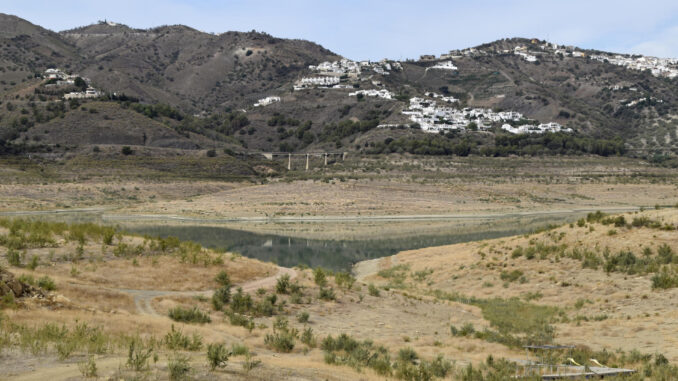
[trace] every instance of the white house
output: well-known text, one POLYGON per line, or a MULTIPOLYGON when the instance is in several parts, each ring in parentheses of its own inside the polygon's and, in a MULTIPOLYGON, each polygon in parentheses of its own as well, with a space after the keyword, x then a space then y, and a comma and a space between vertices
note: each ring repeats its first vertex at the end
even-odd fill
POLYGON ((269 105, 273 103, 276 103, 281 101, 280 97, 276 96, 271 96, 261 99, 259 99, 257 103, 254 104, 254 107, 261 107, 269 105))

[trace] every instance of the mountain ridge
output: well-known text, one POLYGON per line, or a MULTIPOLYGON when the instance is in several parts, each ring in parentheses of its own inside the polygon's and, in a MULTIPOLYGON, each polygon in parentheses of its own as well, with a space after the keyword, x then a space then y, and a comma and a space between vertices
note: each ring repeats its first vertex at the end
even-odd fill
MULTIPOLYGON (((403 139, 430 143, 431 136, 412 130, 375 129, 378 124, 395 126, 413 124, 402 112, 408 109, 408 99, 431 93, 441 93, 458 101, 454 106, 518 112, 533 123, 558 123, 583 136, 624 139, 628 149, 640 152, 669 153, 678 150, 678 103, 675 78, 666 78, 651 72, 610 63, 617 54, 558 45, 536 39, 508 38, 417 60, 368 62, 351 61, 313 42, 278 38, 259 32, 228 32, 212 34, 181 25, 167 25, 146 29, 136 29, 120 24, 104 22, 54 33, 14 16, 0 15, 12 23, 3 23, 0 62, 15 70, 4 70, 0 94, 8 100, 17 95, 29 105, 30 92, 46 94, 39 76, 47 67, 57 67, 90 79, 93 86, 107 93, 124 94, 146 104, 165 104, 182 112, 182 120, 152 118, 180 131, 189 131, 254 150, 294 150, 339 148, 371 152, 385 141, 403 139), (292 91, 302 78, 327 77, 339 78, 338 90, 312 84, 300 91, 292 91), (328 72, 313 68, 322 62, 347 62, 358 69, 328 72), (357 90, 369 93, 384 90, 391 94, 391 99, 368 96, 348 96, 357 90), (257 100, 272 96, 278 97, 280 102, 262 107, 253 107, 257 100), (247 119, 234 127, 231 121, 240 119, 239 112, 247 119), (444 63, 441 70, 432 67, 444 63)), ((27 130, 41 123, 40 118, 4 111, 0 130, 13 129, 12 137, 30 141, 36 134, 21 135, 27 130), (29 119, 22 127, 22 115, 29 119)), ((498 124, 488 130, 492 136, 481 133, 454 134, 447 138, 456 142, 467 141, 479 153, 482 146, 496 144, 494 137, 502 134, 498 124)), ((58 99, 53 96, 45 99, 45 105, 58 99)))

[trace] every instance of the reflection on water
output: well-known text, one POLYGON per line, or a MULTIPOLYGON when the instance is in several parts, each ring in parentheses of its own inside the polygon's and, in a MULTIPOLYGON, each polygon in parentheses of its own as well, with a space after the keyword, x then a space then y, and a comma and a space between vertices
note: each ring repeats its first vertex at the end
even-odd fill
MULTIPOLYGON (((211 248, 221 248, 241 253, 246 256, 287 266, 303 264, 312 267, 321 267, 337 270, 348 270, 356 262, 395 254, 401 251, 522 234, 550 224, 557 224, 572 221, 580 216, 571 214, 565 215, 464 222, 450 221, 446 229, 436 229, 434 234, 399 235, 395 238, 385 238, 381 234, 370 239, 350 240, 316 239, 268 234, 262 234, 222 227, 193 224, 168 225, 150 224, 133 224, 121 226, 131 232, 139 234, 164 237, 175 236, 183 240, 191 240, 211 248)), ((412 226, 426 221, 411 221, 412 226)))
POLYGON ((78 222, 93 222, 113 225, 132 233, 161 237, 174 236, 182 240, 194 241, 206 247, 224 249, 262 260, 289 267, 303 264, 312 267, 322 267, 334 270, 349 270, 355 262, 392 255, 401 251, 524 234, 551 224, 560 224, 574 221, 586 213, 580 212, 569 212, 533 216, 474 219, 453 219, 442 221, 417 220, 397 223, 379 222, 356 222, 338 223, 324 222, 296 224, 274 224, 234 225, 224 226, 213 223, 187 222, 170 222, 166 221, 126 219, 110 221, 98 213, 48 214, 30 217, 55 221, 78 222), (341 232, 361 231, 360 240, 341 232))

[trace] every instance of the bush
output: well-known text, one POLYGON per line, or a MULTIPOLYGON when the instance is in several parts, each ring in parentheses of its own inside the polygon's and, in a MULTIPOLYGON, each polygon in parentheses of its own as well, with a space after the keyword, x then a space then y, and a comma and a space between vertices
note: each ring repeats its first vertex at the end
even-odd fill
POLYGON ((343 289, 350 290, 355 282, 356 280, 352 275, 347 272, 340 272, 335 274, 335 281, 338 286, 343 289))
POLYGON ((97 372, 98 372, 95 360, 94 361, 94 356, 89 356, 87 361, 78 364, 78 367, 83 377, 88 378, 93 378, 97 377, 97 372))
POLYGON ((145 348, 139 339, 133 339, 129 345, 128 353, 127 366, 131 369, 135 371, 142 371, 148 369, 148 361, 152 354, 152 348, 145 348))
POLYGON ((242 288, 239 287, 236 293, 232 296, 230 306, 233 311, 239 313, 246 313, 252 310, 253 305, 253 301, 250 295, 243 292, 242 288))
POLYGON ((249 351, 248 347, 243 344, 239 344, 235 343, 232 345, 232 349, 231 352, 232 356, 238 356, 245 355, 249 353, 249 351))
POLYGON ((215 310, 220 311, 222 310, 224 305, 228 304, 231 300, 230 287, 226 286, 220 288, 216 290, 212 296, 212 303, 215 310))
POLYGON ((308 346, 308 347, 313 348, 317 345, 316 340, 313 334, 313 331, 311 327, 306 327, 308 328, 305 328, 301 336, 300 341, 308 346))
POLYGON ((317 268, 313 271, 315 284, 321 287, 326 287, 327 283, 326 275, 324 270, 320 268, 317 268))
POLYGON ((292 351, 295 345, 295 340, 299 332, 295 329, 289 329, 289 322, 284 317, 278 317, 273 324, 273 334, 265 334, 264 342, 268 347, 278 352, 284 353, 288 353, 292 351))
POLYGON ((678 276, 674 273, 670 273, 665 267, 661 272, 656 274, 651 278, 652 282, 652 289, 666 289, 678 287, 678 276))
POLYGON ((208 365, 213 372, 217 367, 225 367, 227 363, 228 359, 231 354, 227 350, 224 344, 209 344, 207 348, 207 353, 208 365))
POLYGON ((266 334, 264 339, 264 343, 271 349, 277 352, 282 353, 287 353, 291 352, 294 348, 295 344, 295 338, 290 332, 285 331, 283 332, 275 332, 271 334, 266 334))
POLYGON ((192 323, 197 323, 202 324, 211 322, 211 319, 208 314, 200 310, 196 307, 189 308, 185 308, 178 306, 169 310, 169 317, 173 320, 181 322, 192 323))
POLYGON ((20 267, 22 264, 21 254, 16 250, 12 249, 8 249, 7 254, 7 260, 10 265, 16 267, 20 267))
POLYGON ((261 361, 259 360, 253 359, 251 354, 249 352, 245 354, 245 359, 242 364, 243 369, 247 375, 252 369, 253 369, 261 365, 261 361))
POLYGON ((171 331, 166 334, 163 341, 167 348, 171 350, 179 350, 181 349, 191 351, 199 351, 202 347, 202 338, 198 333, 193 333, 190 339, 186 334, 185 336, 181 330, 176 330, 172 323, 171 331))
POLYGON ((326 301, 331 301, 336 299, 336 296, 332 288, 325 288, 321 287, 319 291, 319 298, 326 301))
POLYGON ((510 272, 504 271, 502 271, 500 275, 501 280, 511 282, 515 281, 519 279, 523 276, 523 272, 519 270, 514 270, 510 272))
POLYGON ((435 360, 430 363, 430 369, 432 374, 437 377, 441 378, 445 378, 452 369, 452 365, 450 361, 445 359, 442 355, 438 355, 435 360))
POLYGON ((306 311, 302 311, 297 315, 297 319, 299 323, 307 323, 309 320, 310 316, 308 312, 306 311))
POLYGON ((206 152, 206 156, 211 158, 216 157, 216 151, 213 149, 211 149, 206 152))
POLYGON ((132 150, 130 146, 123 146, 121 150, 121 153, 126 156, 129 155, 133 154, 134 151, 132 150))
POLYGON ((39 263, 39 257, 38 257, 34 255, 31 258, 31 259, 27 266, 30 270, 34 270, 38 267, 39 263))
POLYGON ((220 286, 224 287, 228 287, 230 288, 232 286, 230 278, 228 274, 224 271, 220 271, 215 278, 215 280, 220 286))
POLYGON ((380 292, 378 288, 372 284, 370 283, 368 286, 368 291, 369 295, 376 297, 378 297, 380 296, 380 292))
POLYGON ((251 332, 255 326, 253 319, 246 316, 233 312, 228 313, 230 323, 237 326, 241 326, 247 329, 251 332))
POLYGON ((54 280, 50 278, 51 277, 45 275, 37 280, 36 285, 37 283, 37 286, 47 291, 52 291, 56 290, 56 286, 54 280))
POLYGON ((283 275, 277 279, 276 288, 276 293, 281 294, 288 294, 290 290, 290 276, 287 274, 283 275))
POLYGON ((168 368, 169 372, 170 380, 184 380, 190 371, 189 359, 187 356, 180 354, 175 354, 168 359, 168 368))

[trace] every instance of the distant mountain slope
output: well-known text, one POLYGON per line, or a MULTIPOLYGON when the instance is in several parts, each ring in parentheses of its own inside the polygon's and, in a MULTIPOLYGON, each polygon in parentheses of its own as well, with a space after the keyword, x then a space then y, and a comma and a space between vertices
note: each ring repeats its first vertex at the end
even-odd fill
MULTIPOLYGON (((342 88, 314 88, 292 92, 293 85, 302 78, 322 75, 308 66, 343 58, 313 42, 275 38, 258 32, 209 34, 181 25, 165 26, 144 30, 106 22, 55 33, 13 16, 0 15, 0 100, 0 139, 54 143, 62 140, 53 131, 43 136, 38 131, 68 130, 68 136, 80 136, 79 144, 138 144, 180 148, 229 147, 234 149, 274 151, 353 150, 368 152, 455 152, 497 154, 537 152, 541 150, 481 150, 497 144, 496 136, 506 135, 498 122, 488 131, 447 134, 445 138, 413 129, 377 129, 378 124, 414 125, 402 111, 409 107, 409 99, 433 92, 460 99, 452 108, 474 107, 521 113, 533 123, 556 122, 575 131, 575 136, 596 139, 624 139, 628 152, 649 157, 658 153, 678 152, 678 79, 672 79, 590 58, 602 52, 567 47, 568 54, 554 53, 544 41, 517 38, 500 40, 439 58, 354 65, 361 68, 358 73, 339 75, 342 88), (60 120, 59 93, 48 89, 40 74, 51 66, 91 79, 93 86, 105 93, 125 94, 141 104, 168 104, 175 117, 145 115, 117 105, 104 107, 121 118, 105 120, 100 114, 70 111, 60 120), (359 90, 388 90, 391 99, 350 94, 359 90), (253 107, 254 102, 268 96, 279 96, 281 101, 264 107, 253 107), (451 60, 456 70, 435 69, 431 66, 451 60), (140 131, 147 131, 147 140, 138 142, 140 131), (536 58, 527 61, 515 48, 536 58), (398 138, 397 146, 385 147, 398 138), (435 149, 421 149, 422 143, 435 149)), ((568 141, 558 140, 548 148, 557 153, 572 151, 568 141)), ((597 143, 579 140, 577 152, 591 153, 600 150, 580 147, 597 143)))
POLYGON ((339 59, 337 55, 317 45, 307 41, 278 39, 261 33, 252 32, 246 33, 230 32, 218 35, 207 34, 184 26, 165 26, 147 30, 134 30, 124 26, 112 26, 99 24, 60 33, 64 40, 77 46, 83 59, 76 67, 84 75, 112 91, 119 91, 151 101, 169 103, 195 111, 209 110, 215 107, 230 106, 265 95, 270 91, 278 91, 291 84, 307 66, 324 60, 339 59))
POLYGON ((37 125, 29 129, 25 134, 29 140, 49 144, 71 145, 75 144, 84 145, 110 144, 191 149, 197 148, 196 144, 186 137, 179 134, 173 129, 134 111, 122 108, 118 104, 109 102, 91 102, 75 110, 67 112, 64 118, 56 118, 46 123, 37 125))

